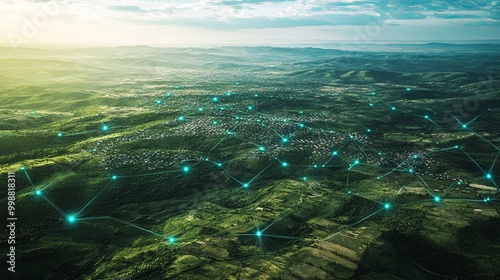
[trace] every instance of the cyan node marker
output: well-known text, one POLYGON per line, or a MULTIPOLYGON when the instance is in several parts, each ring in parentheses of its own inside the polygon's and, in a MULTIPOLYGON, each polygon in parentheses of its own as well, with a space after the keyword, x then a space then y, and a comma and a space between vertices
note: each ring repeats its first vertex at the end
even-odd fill
POLYGON ((396 109, 395 105, 394 107, 393 105, 391 108, 392 111, 395 111, 396 109))
POLYGON ((63 135, 64 134, 60 132, 58 133, 57 134, 58 137, 62 137, 63 135))
POLYGON ((109 130, 109 126, 104 124, 104 126, 103 124, 101 128, 102 130, 103 131, 108 131, 109 130))
POLYGON ((67 221, 70 223, 74 223, 76 221, 76 217, 72 215, 71 215, 67 217, 67 221))
POLYGON ((218 97, 213 97, 212 100, 213 102, 217 102, 219 100, 218 97))
POLYGON ((188 166, 184 166, 182 169, 184 173, 188 173, 190 171, 190 167, 188 166))
POLYGON ((43 195, 42 194, 41 190, 36 190, 35 193, 37 196, 43 195))
POLYGON ((181 116, 179 117, 178 118, 179 121, 184 121, 185 120, 185 116, 181 116))
POLYGON ((256 234, 257 237, 261 237, 262 236, 262 232, 261 231, 257 231, 256 234))
POLYGON ((391 204, 389 203, 384 203, 384 209, 388 210, 389 209, 391 208, 391 204))
POLYGON ((282 162, 281 166, 282 164, 282 167, 287 167, 290 165, 286 162, 282 162))
POLYGON ((244 188, 248 188, 249 187, 249 183, 244 183, 243 186, 244 188))
POLYGON ((282 141, 284 143, 286 143, 290 140, 288 138, 284 137, 283 136, 282 141))
POLYGON ((492 177, 492 174, 488 173, 487 175, 486 173, 486 178, 488 179, 492 179, 493 175, 492 177))
POLYGON ((435 196, 434 199, 435 202, 438 203, 442 200, 441 199, 439 196, 435 196))
POLYGON ((113 180, 115 180, 119 177, 117 175, 113 175, 111 178, 113 180))
POLYGON ((168 241, 170 244, 174 244, 176 240, 175 237, 171 236, 169 238, 168 236, 168 241))

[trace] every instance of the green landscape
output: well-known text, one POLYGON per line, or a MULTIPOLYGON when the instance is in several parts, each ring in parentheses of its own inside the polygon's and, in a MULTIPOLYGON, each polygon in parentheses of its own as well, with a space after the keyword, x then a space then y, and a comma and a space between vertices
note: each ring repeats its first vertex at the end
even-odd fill
MULTIPOLYGON (((327 48, 241 47, 197 48, 154 48, 145 46, 98 48, 0 48, 0 174, 5 183, 0 192, 2 208, 7 206, 7 173, 16 172, 16 279, 457 279, 496 279, 500 278, 499 160, 500 152, 500 45, 413 45, 372 46, 352 51, 327 48)), ((2 252, 8 252, 7 229, 0 237, 2 252)), ((2 219, 6 220, 8 213, 2 209, 2 219)))

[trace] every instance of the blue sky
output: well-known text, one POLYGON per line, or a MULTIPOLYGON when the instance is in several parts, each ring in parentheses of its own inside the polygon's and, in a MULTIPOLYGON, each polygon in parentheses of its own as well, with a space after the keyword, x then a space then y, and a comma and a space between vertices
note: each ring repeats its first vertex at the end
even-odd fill
POLYGON ((157 0, 113 0, 109 1, 83 0, 35 0, 27 1, 0 0, 0 43, 15 45, 44 44, 157 45, 197 45, 264 44, 309 44, 334 41, 349 41, 359 43, 367 43, 381 41, 434 41, 500 39, 500 3, 496 1, 444 1, 416 0, 400 1, 382 0, 378 1, 340 0, 184 0, 177 1, 157 0))

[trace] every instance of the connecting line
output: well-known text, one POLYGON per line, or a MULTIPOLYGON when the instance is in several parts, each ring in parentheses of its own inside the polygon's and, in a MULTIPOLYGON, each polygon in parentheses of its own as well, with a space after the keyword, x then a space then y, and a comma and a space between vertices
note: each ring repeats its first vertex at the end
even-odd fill
POLYGON ((363 218, 356 222, 341 230, 325 238, 318 240, 321 242, 327 241, 329 239, 345 231, 362 222, 368 219, 384 210, 385 209, 380 209, 375 212, 363 218))
MULTIPOLYGON (((357 142, 370 149, 374 152, 377 153, 378 153, 380 152, 374 149, 374 148, 367 144, 360 141, 355 140, 358 141, 357 142)), ((356 139, 352 139, 354 140, 356 139)))
POLYGON ((66 217, 68 217, 68 214, 67 214, 63 211, 51 201, 44 195, 42 194, 39 195, 43 197, 42 198, 57 211, 61 214, 66 217))
POLYGON ((178 168, 177 170, 173 170, 161 171, 152 173, 148 173, 133 175, 128 175, 120 176, 120 178, 127 178, 140 177, 151 176, 164 174, 171 173, 177 173, 179 172, 178 168))
POLYGON ((495 145, 486 139, 485 138, 474 131, 470 129, 467 129, 470 131, 475 135, 490 145, 498 151, 500 151, 500 148, 495 145))
POLYGON ((471 157, 468 153, 463 150, 464 149, 459 148, 471 161, 475 163, 475 165, 479 167, 483 173, 486 173, 484 169, 471 157))
POLYGON ((152 234, 162 238, 166 238, 166 236, 150 230, 144 228, 129 222, 113 217, 109 216, 102 216, 100 217, 92 217, 82 218, 78 218, 78 221, 97 220, 112 220, 122 224, 124 224, 138 229, 152 234))
POLYGON ((107 189, 107 187, 114 181, 112 180, 110 181, 109 181, 107 185, 100 191, 79 211, 75 214, 75 218, 76 217, 85 209, 100 195, 103 191, 107 189))
MULTIPOLYGON (((399 166, 400 167, 409 161, 411 159, 406 159, 390 171, 387 173, 381 176, 380 177, 382 178, 387 176, 393 173, 394 172, 399 170, 399 166)), ((406 169, 405 171, 407 171, 406 169)))
POLYGON ((253 182, 255 180, 264 172, 277 160, 275 159, 269 163, 266 167, 250 180, 249 183, 253 182))
POLYGON ((489 173, 491 173, 495 165, 500 154, 500 152, 496 154, 498 155, 496 156, 494 161, 490 169, 489 173))
POLYGON ((457 182, 453 182, 444 192, 442 195, 442 196, 446 195, 449 190, 456 185, 457 185, 457 182))
POLYGON ((32 181, 29 175, 26 170, 27 169, 23 169, 23 171, 28 180, 33 188, 35 188, 35 186, 32 181))
POLYGON ((246 200, 247 200, 247 204, 251 206, 251 209, 254 221, 255 227, 260 233, 259 225, 256 212, 254 203, 250 201, 248 194, 248 191, 245 187, 244 191, 246 200))
POLYGON ((432 120, 429 116, 425 115, 424 118, 429 121, 435 125, 440 128, 442 128, 442 127, 432 120))
POLYGON ((226 139, 227 135, 226 135, 215 145, 214 145, 208 153, 207 156, 208 157, 212 151, 226 139))
POLYGON ((435 197, 436 196, 433 191, 432 191, 428 185, 420 176, 415 173, 411 173, 417 178, 417 180, 427 191, 432 197, 435 197))
POLYGON ((399 195, 404 188, 406 187, 406 183, 404 183, 401 188, 400 188, 396 194, 397 195, 399 195))
POLYGON ((281 215, 273 221, 273 222, 263 229, 260 231, 263 233, 269 228, 275 224, 276 223, 280 221, 291 213, 293 212, 293 207, 291 210, 286 213, 285 213, 281 215))
POLYGON ((361 151, 366 158, 368 159, 368 156, 362 148, 358 145, 357 141, 353 138, 350 139, 354 142, 354 143, 361 151))

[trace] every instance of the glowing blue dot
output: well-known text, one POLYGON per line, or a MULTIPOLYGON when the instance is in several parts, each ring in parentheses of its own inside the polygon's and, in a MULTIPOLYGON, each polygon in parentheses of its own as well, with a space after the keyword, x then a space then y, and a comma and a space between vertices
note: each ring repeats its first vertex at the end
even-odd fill
POLYGON ((42 194, 41 190, 36 190, 35 193, 38 197, 39 196, 42 194))
POLYGON ((306 177, 301 178, 305 181, 307 181, 308 178, 306 177))
POLYGON ((256 234, 257 237, 261 237, 262 236, 262 232, 261 231, 257 231, 256 234))
POLYGON ((283 139, 282 137, 282 142, 285 143, 286 143, 290 140, 288 138, 284 137, 283 139))
POLYGON ((360 163, 360 161, 359 160, 355 160, 354 164, 356 165, 360 163))
POLYGON ((393 106, 392 108, 391 106, 391 110, 395 111, 396 109, 397 108, 393 106))
POLYGON ((305 125, 301 123, 300 125, 299 123, 299 127, 302 128, 305 126, 305 125))
POLYGON ((220 107, 220 110, 225 110, 225 107, 220 107))
POLYGON ((254 97, 258 97, 260 95, 258 94, 254 94, 254 97))
POLYGON ((351 192, 350 190, 346 193, 351 194, 352 194, 352 190, 351 192))
POLYGON ((406 91, 411 91, 411 88, 406 88, 406 91))
POLYGON ((232 93, 229 91, 227 93, 226 91, 226 96, 231 96, 232 93))
POLYGON ((454 148, 457 149, 460 147, 457 145, 455 145, 454 148))
POLYGON ((299 114, 303 114, 304 112, 303 111, 299 111, 299 114))
POLYGON ((243 186, 244 188, 248 188, 249 187, 249 183, 244 183, 243 186))
POLYGON ((260 146, 259 149, 259 151, 264 151, 267 149, 263 146, 260 146))
POLYGON ((26 169, 23 165, 20 169, 20 170, 24 171, 26 169))
POLYGON ((239 116, 235 116, 235 119, 238 120, 241 118, 239 116))
POLYGON ((219 123, 217 121, 212 121, 214 122, 211 124, 216 125, 219 123))
POLYGON ((105 125, 103 125, 102 128, 103 131, 105 131, 109 130, 109 126, 105 125))
POLYGON ((227 131, 228 136, 229 135, 233 135, 234 133, 230 131, 227 131))
POLYGON ((286 162, 282 162, 282 166, 285 167, 287 167, 289 164, 286 162))
POLYGON ((414 155, 413 158, 416 159, 418 158, 418 155, 414 155))
POLYGON ((115 175, 114 174, 111 178, 112 180, 116 180, 118 177, 115 175))
POLYGON ((181 169, 184 170, 182 171, 186 173, 190 171, 190 167, 189 166, 185 166, 181 169))
POLYGON ((76 219, 74 216, 68 216, 67 219, 69 223, 74 223, 76 219))
POLYGON ((385 203, 384 206, 384 207, 387 211, 391 206, 390 203, 385 203))
POLYGON ((62 137, 63 135, 60 131, 57 135, 58 137, 62 137))
POLYGON ((490 201, 490 197, 487 197, 486 200, 489 201, 490 201))
POLYGON ((316 164, 314 164, 313 167, 316 168, 319 166, 316 164))
POLYGON ((486 178, 488 179, 492 179, 492 175, 490 174, 486 174, 486 178))
POLYGON ((252 106, 248 106, 247 109, 249 110, 253 110, 253 107, 252 106))
POLYGON ((371 92, 371 95, 376 95, 376 92, 371 92))
POLYGON ((179 121, 184 121, 185 120, 185 116, 181 116, 179 117, 178 118, 179 121))
POLYGON ((383 154, 380 152, 377 154, 380 156, 383 154))
POLYGON ((434 199, 435 202, 440 202, 441 198, 439 196, 435 196, 434 199))
POLYGON ((373 103, 369 103, 369 106, 372 107, 375 105, 373 103))
POLYGON ((213 102, 217 102, 218 101, 218 97, 213 97, 212 100, 213 102))
POLYGON ((204 109, 201 107, 199 107, 198 110, 200 112, 202 112, 204 109))
POLYGON ((414 170, 412 169, 407 170, 410 172, 408 173, 414 173, 414 170))
POLYGON ((467 128, 467 124, 462 124, 462 128, 465 129, 467 128))
POLYGON ((334 156, 338 155, 338 152, 337 151, 333 151, 332 154, 334 156))
POLYGON ((427 115, 424 116, 425 119, 429 119, 429 116, 427 115))
POLYGON ((168 92, 164 95, 168 96, 172 96, 172 93, 170 92, 168 92))
POLYGON ((175 244, 175 237, 171 236, 169 237, 168 238, 169 243, 173 244, 174 242, 175 244))
POLYGON ((157 100, 156 103, 157 104, 161 104, 163 102, 161 100, 157 100))
POLYGON ((369 134, 372 130, 371 129, 367 129, 367 131, 369 134))

